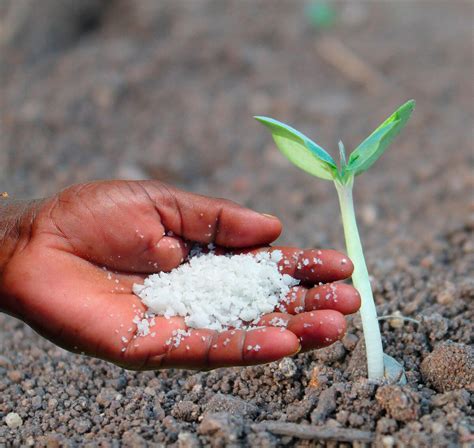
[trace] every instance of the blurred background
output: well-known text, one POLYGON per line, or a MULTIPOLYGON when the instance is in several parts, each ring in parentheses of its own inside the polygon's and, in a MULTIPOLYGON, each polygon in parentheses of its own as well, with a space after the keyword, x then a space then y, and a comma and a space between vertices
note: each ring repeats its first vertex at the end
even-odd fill
MULTIPOLYGON (((101 361, 70 354, 41 338, 27 326, 9 316, 0 315, 0 445, 13 446, 84 446, 120 446, 157 446, 155 442, 181 448, 201 446, 195 431, 206 446, 224 446, 219 436, 206 433, 199 420, 225 399, 251 411, 236 429, 225 420, 220 424, 231 441, 241 437, 250 446, 282 446, 266 432, 256 434, 251 428, 256 419, 322 422, 311 412, 317 393, 328 404, 321 391, 336 382, 348 392, 337 402, 338 410, 321 411, 333 426, 375 431, 384 440, 376 446, 460 446, 467 437, 468 394, 440 395, 436 406, 418 368, 422 359, 441 340, 472 344, 474 227, 473 42, 474 1, 453 0, 334 1, 310 0, 0 0, 0 192, 7 191, 12 199, 48 196, 73 183, 112 178, 159 179, 189 191, 231 199, 281 218, 286 228, 279 242, 300 246, 345 249, 335 188, 328 182, 313 178, 290 164, 276 149, 269 132, 251 117, 266 114, 295 126, 336 156, 337 143, 340 138, 351 151, 400 105, 412 97, 418 106, 404 131, 371 169, 355 180, 356 206, 379 315, 397 314, 421 320, 421 325, 381 323, 386 352, 404 363, 413 390, 422 392, 422 417, 406 425, 384 417, 375 399, 367 401, 369 389, 354 380, 361 371, 361 332, 358 314, 348 318, 348 338, 328 349, 306 353, 265 366, 198 372, 181 371, 129 372, 101 361), (25 421, 20 429, 10 429, 2 422, 8 412, 17 412, 25 421), (293 366, 293 374, 282 373, 286 364, 293 366)), ((308 447, 306 443, 281 437, 287 446, 308 447)), ((410 406, 419 401, 400 395, 410 406)))
POLYGON ((466 219, 473 196, 473 100, 473 1, 326 1, 112 0, 0 0, 1 83, 0 188, 14 198, 42 197, 74 183, 107 178, 160 179, 190 191, 228 198, 282 218, 286 227, 281 242, 310 246, 344 247, 336 195, 331 183, 312 178, 294 167, 277 151, 268 132, 251 117, 257 114, 268 115, 294 125, 335 155, 339 138, 350 151, 398 106, 411 97, 417 100, 417 108, 405 131, 371 170, 356 180, 356 202, 368 249, 383 248, 385 241, 420 239, 466 219))

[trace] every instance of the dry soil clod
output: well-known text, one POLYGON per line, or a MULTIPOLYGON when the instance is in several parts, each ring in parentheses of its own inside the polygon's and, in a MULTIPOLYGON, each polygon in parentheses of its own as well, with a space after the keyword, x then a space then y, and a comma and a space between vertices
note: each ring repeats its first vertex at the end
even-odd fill
POLYGON ((407 422, 408 421, 415 420, 420 416, 419 396, 416 392, 412 391, 409 387, 397 385, 384 385, 377 390, 376 399, 389 415, 399 421, 407 422))
POLYGON ((423 361, 421 365, 421 372, 425 380, 433 385, 437 391, 442 392, 463 388, 464 387, 471 391, 474 391, 474 348, 465 344, 452 342, 448 341, 437 345, 433 351, 423 361))

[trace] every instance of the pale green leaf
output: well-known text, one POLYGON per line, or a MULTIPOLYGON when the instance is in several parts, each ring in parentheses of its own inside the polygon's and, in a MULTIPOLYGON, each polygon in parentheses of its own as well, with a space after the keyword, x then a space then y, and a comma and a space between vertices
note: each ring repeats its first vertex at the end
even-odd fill
POLYGON ((277 146, 280 150, 290 161, 301 169, 315 176, 323 179, 332 180, 337 176, 337 167, 331 156, 323 149, 303 134, 291 127, 274 119, 260 116, 255 116, 256 119, 270 129, 274 140, 277 146))
POLYGON ((368 137, 351 153, 347 166, 347 171, 355 175, 360 174, 370 168, 389 146, 405 125, 413 112, 415 105, 415 100, 410 100, 403 105, 398 109, 388 118, 368 137))

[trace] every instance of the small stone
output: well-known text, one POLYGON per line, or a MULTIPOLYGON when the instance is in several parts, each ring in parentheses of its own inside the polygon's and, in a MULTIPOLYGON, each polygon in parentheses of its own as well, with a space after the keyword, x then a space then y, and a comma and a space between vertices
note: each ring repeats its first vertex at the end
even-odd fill
POLYGON ((350 333, 346 333, 342 340, 342 343, 347 350, 352 351, 356 346, 359 340, 359 339, 356 334, 350 333))
POLYGON ((41 408, 42 406, 42 400, 40 396, 36 396, 31 399, 32 408, 35 410, 37 410, 41 408))
POLYGON ((291 422, 298 422, 306 418, 317 401, 317 398, 315 394, 311 394, 303 399, 293 403, 287 406, 286 411, 286 421, 291 422))
POLYGON ((178 439, 178 448, 199 448, 201 445, 196 435, 190 432, 183 432, 179 434, 178 439))
POLYGON ((394 433, 397 429, 397 423, 395 419, 390 418, 386 417, 381 417, 377 422, 376 428, 376 432, 382 434, 390 434, 394 433))
POLYGON ((382 444, 383 448, 391 448, 395 446, 395 438, 392 436, 384 436, 382 439, 382 444))
POLYGON ((296 374, 297 370, 297 366, 291 358, 283 358, 278 365, 278 370, 282 373, 284 377, 288 378, 292 378, 296 374))
POLYGON ((418 394, 405 386, 393 385, 385 385, 378 388, 376 395, 376 400, 385 410, 388 414, 390 416, 396 420, 404 422, 415 420, 419 417, 420 413, 420 405, 419 407, 420 398, 418 394))
POLYGON ((173 416, 167 415, 162 421, 163 426, 171 432, 179 433, 180 426, 176 420, 173 416))
POLYGON ((61 435, 52 433, 54 434, 49 434, 42 436, 39 437, 37 441, 37 445, 40 446, 45 446, 48 448, 59 448, 63 446, 64 446, 61 435))
POLYGON ((219 393, 214 395, 204 408, 206 413, 214 413, 225 412, 234 415, 239 415, 251 418, 256 417, 259 413, 259 408, 252 403, 241 399, 241 398, 219 393))
POLYGON ((357 428, 361 427, 364 423, 364 417, 361 415, 357 413, 351 413, 349 416, 348 420, 351 427, 353 428, 357 428))
POLYGON ((187 422, 191 422, 196 421, 199 416, 200 412, 200 406, 188 400, 184 400, 176 403, 172 408, 171 415, 176 418, 187 422))
POLYGON ((336 415, 336 419, 340 424, 344 426, 348 421, 350 413, 346 410, 340 410, 336 415))
POLYGON ((18 428, 22 426, 23 422, 22 418, 18 414, 14 412, 10 412, 10 413, 6 415, 5 420, 6 423, 9 428, 14 429, 18 428))
POLYGON ((320 387, 321 383, 319 378, 320 374, 320 370, 318 366, 315 366, 312 370, 310 375, 310 379, 308 383, 308 386, 311 388, 315 388, 315 389, 320 387))
POLYGON ((317 359, 322 363, 327 365, 339 361, 343 360, 346 355, 346 349, 341 341, 336 341, 335 343, 327 347, 317 350, 314 354, 317 359))
POLYGON ((426 330, 428 334, 431 341, 435 341, 440 340, 446 335, 449 329, 449 321, 438 313, 434 313, 427 316, 423 316, 421 320, 422 328, 426 330))
POLYGON ((22 372, 21 372, 18 370, 14 370, 7 372, 7 375, 10 380, 15 383, 20 383, 23 377, 22 372))
POLYGON ((90 421, 90 420, 84 418, 82 419, 78 419, 74 424, 74 428, 79 434, 83 434, 87 432, 91 429, 92 425, 90 421))
MULTIPOLYGON (((239 437, 242 433, 243 429, 243 420, 241 416, 234 415, 224 412, 217 413, 210 413, 205 415, 201 423, 198 428, 198 433, 205 435, 213 435, 213 438, 217 436, 223 439, 228 444, 237 442, 239 437)), ((227 446, 225 443, 221 446, 227 446)))
POLYGON ((146 387, 144 390, 144 393, 151 396, 156 396, 156 392, 154 388, 150 387, 146 387))
POLYGON ((466 253, 473 253, 474 251, 474 241, 470 240, 469 240, 465 242, 463 246, 463 251, 466 253))
POLYGON ((115 388, 116 391, 118 391, 122 390, 127 386, 128 382, 128 380, 126 376, 124 375, 120 375, 117 379, 112 382, 111 386, 115 388))
POLYGON ((425 358, 421 364, 421 373, 425 380, 433 385, 434 389, 439 392, 443 392, 457 389, 466 388, 471 391, 474 391, 474 348, 461 343, 456 343, 450 341, 438 344, 433 351, 425 358))
POLYGON ((389 325, 394 329, 398 329, 403 327, 404 325, 404 323, 403 316, 399 310, 397 310, 391 315, 395 316, 388 319, 389 321, 389 325))
POLYGON ((456 289, 454 284, 450 282, 446 282, 445 285, 444 289, 437 295, 436 299, 439 304, 444 305, 448 305, 454 302, 455 298, 456 289))
POLYGON ((363 206, 362 204, 360 211, 362 220, 363 220, 366 225, 370 226, 374 224, 377 220, 378 218, 378 211, 375 205, 371 204, 364 204, 363 206))
POLYGON ((146 440, 139 434, 132 430, 128 430, 123 433, 122 438, 122 442, 124 446, 127 446, 137 448, 146 447, 147 445, 146 440))
POLYGON ((6 357, 2 355, 0 355, 0 368, 6 368, 10 366, 11 364, 11 360, 6 357))
POLYGON ((102 388, 100 392, 96 397, 96 402, 101 406, 105 407, 110 406, 111 403, 115 400, 116 400, 117 395, 117 391, 115 389, 111 388, 102 388))
POLYGON ((469 407, 470 398, 470 394, 467 390, 461 389, 457 389, 459 390, 450 391, 440 394, 433 396, 431 400, 431 405, 435 407, 443 407, 447 405, 455 407, 459 409, 463 409, 469 407))
POLYGON ((431 255, 429 255, 421 259, 420 264, 423 268, 428 269, 432 268, 435 263, 435 260, 433 256, 431 255))

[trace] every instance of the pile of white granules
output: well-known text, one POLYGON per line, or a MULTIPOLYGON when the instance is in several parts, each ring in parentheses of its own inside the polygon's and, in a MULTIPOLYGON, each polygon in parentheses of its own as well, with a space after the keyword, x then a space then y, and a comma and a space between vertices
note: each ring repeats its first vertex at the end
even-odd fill
POLYGON ((241 328, 256 324, 262 315, 273 311, 278 303, 284 299, 292 286, 296 285, 300 282, 289 275, 280 273, 278 263, 282 258, 282 251, 276 250, 271 253, 261 252, 256 255, 217 255, 213 253, 201 254, 191 257, 189 261, 168 273, 153 274, 146 278, 143 285, 135 284, 133 288, 134 293, 139 296, 150 312, 167 317, 176 316, 183 316, 188 327, 197 328, 204 328, 221 331, 230 328, 241 328))

